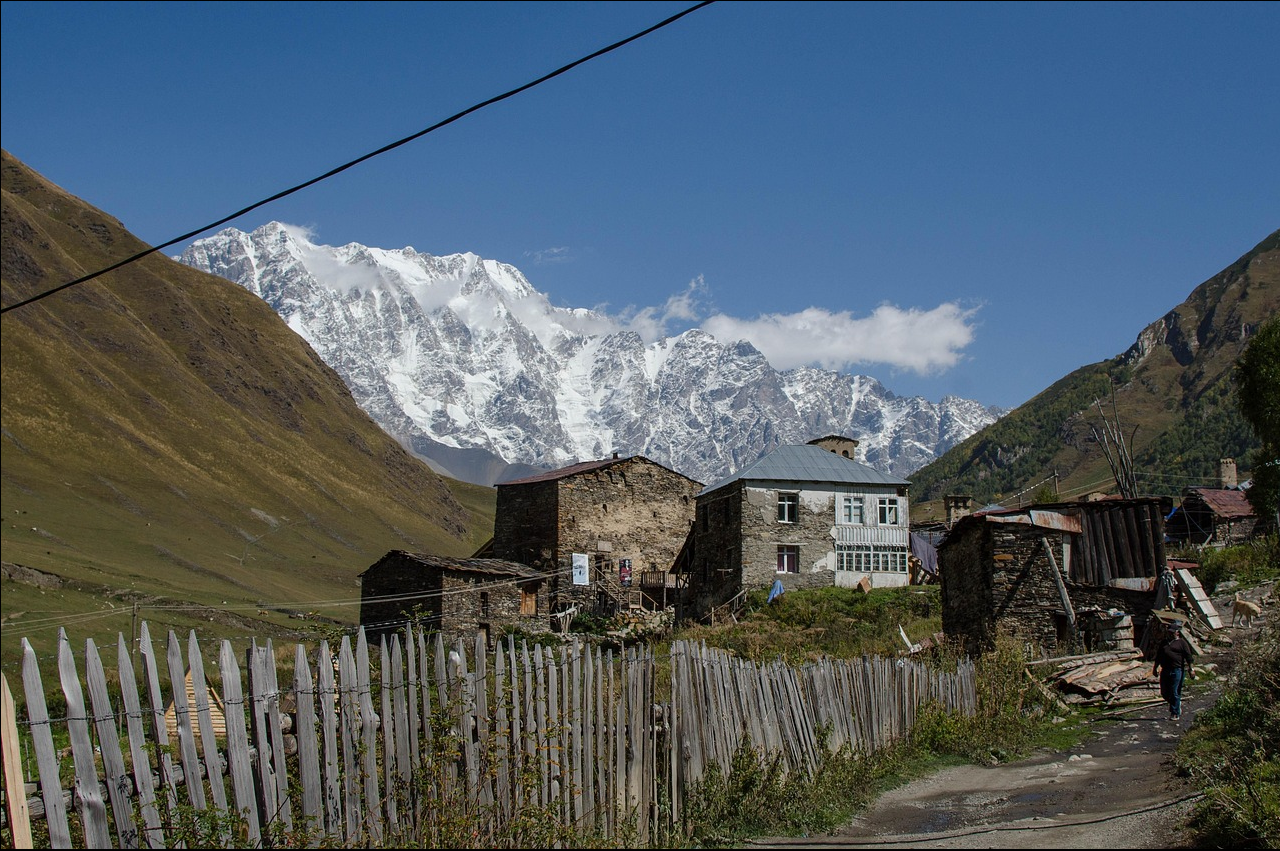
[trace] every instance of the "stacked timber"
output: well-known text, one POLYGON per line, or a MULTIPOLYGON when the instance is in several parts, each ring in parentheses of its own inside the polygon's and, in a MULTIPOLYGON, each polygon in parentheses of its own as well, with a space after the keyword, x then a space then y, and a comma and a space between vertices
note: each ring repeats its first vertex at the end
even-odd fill
POLYGON ((1159 698, 1158 679, 1151 674, 1151 663, 1142 657, 1141 651, 1131 647, 1127 649, 1043 660, 1031 664, 1038 669, 1038 675, 1057 691, 1063 701, 1068 704, 1121 704, 1143 702, 1159 698))

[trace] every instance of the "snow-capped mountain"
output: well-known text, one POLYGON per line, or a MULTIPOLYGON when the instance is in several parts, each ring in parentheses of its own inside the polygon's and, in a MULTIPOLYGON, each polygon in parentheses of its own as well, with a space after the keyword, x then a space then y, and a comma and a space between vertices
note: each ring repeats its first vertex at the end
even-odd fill
POLYGON ((591 310, 556 308, 515 267, 467 253, 442 256, 350 244, 338 248, 313 244, 299 229, 273 222, 248 234, 232 228, 193 243, 177 260, 235 281, 265 300, 346 381, 358 403, 389 433, 440 470, 460 479, 488 485, 532 468, 548 469, 618 453, 643 455, 703 483, 719 480, 777 446, 838 433, 859 439, 860 461, 904 478, 1003 413, 974 401, 947 396, 938 405, 921 398, 897 398, 873 378, 807 368, 777 372, 749 342, 722 343, 699 329, 648 343, 616 319, 591 310))

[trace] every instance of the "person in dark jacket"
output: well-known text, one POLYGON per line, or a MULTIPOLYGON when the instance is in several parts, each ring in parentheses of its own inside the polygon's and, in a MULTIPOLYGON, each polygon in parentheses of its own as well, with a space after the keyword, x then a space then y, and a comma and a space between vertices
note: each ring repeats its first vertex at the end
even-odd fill
POLYGON ((1166 638, 1160 643, 1156 651, 1153 674, 1159 676, 1161 696, 1169 705, 1171 719, 1176 720, 1180 718, 1181 710, 1181 692, 1184 679, 1194 675, 1192 664, 1193 654, 1190 645, 1182 635, 1180 623, 1175 622, 1168 625, 1166 638))

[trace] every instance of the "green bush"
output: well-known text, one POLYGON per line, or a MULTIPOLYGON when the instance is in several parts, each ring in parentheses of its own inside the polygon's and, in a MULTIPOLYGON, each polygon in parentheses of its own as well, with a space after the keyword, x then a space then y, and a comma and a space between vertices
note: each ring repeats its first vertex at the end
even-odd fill
POLYGON ((1190 775, 1205 795, 1192 812, 1191 827, 1197 834, 1197 847, 1280 848, 1280 636, 1280 615, 1271 607, 1260 639, 1243 648, 1214 707, 1200 714, 1180 744, 1176 756, 1180 771, 1190 775))
POLYGON ((1251 587, 1263 582, 1280 578, 1280 536, 1273 534, 1241 545, 1222 548, 1205 547, 1197 551, 1193 550, 1183 556, 1200 561, 1197 577, 1207 594, 1214 594, 1221 583, 1232 579, 1245 587, 1251 587))

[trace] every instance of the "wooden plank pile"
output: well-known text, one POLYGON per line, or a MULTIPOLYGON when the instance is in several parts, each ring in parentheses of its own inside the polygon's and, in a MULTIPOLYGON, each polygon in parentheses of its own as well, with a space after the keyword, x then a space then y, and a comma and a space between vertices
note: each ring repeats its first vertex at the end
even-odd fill
POLYGON ((1039 675, 1058 695, 1063 702, 1070 705, 1087 704, 1115 705, 1144 702, 1159 698, 1158 679, 1151 674, 1151 662, 1143 658, 1140 649, 1130 649, 1043 660, 1031 664, 1039 669, 1039 675))

